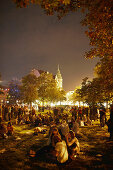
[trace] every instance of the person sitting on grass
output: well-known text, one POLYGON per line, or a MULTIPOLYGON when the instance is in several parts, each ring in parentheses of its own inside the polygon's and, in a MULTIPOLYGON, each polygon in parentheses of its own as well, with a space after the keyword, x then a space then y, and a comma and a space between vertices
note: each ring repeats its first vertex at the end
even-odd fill
POLYGON ((57 160, 59 163, 63 163, 67 161, 68 159, 68 154, 66 142, 63 140, 62 140, 57 128, 54 128, 52 133, 51 140, 53 149, 54 148, 53 152, 53 156, 56 156, 57 160))
POLYGON ((79 124, 76 120, 72 118, 71 123, 72 121, 72 127, 70 128, 75 134, 76 135, 80 134, 79 133, 79 124))
POLYGON ((36 158, 40 159, 44 160, 43 159, 47 161, 48 159, 50 159, 48 160, 53 162, 54 160, 54 163, 63 163, 67 161, 68 159, 68 155, 67 146, 65 141, 62 141, 62 140, 57 128, 55 126, 52 130, 51 135, 50 133, 51 140, 50 144, 45 146, 38 150, 37 150, 35 146, 35 148, 31 148, 29 152, 29 156, 32 158, 36 157, 36 158))
POLYGON ((7 134, 8 136, 12 136, 13 134, 13 127, 11 123, 12 122, 8 122, 7 129, 7 134))
POLYGON ((65 139, 66 134, 70 133, 69 132, 69 126, 67 122, 65 121, 67 120, 63 120, 61 124, 60 128, 62 139, 65 139))
POLYGON ((68 149, 69 157, 72 161, 73 160, 76 158, 77 154, 79 154, 80 150, 80 147, 78 139, 75 137, 75 134, 71 129, 68 134, 65 136, 68 149))
POLYGON ((34 130, 34 135, 38 135, 38 133, 40 133, 45 134, 47 130, 48 129, 46 129, 43 127, 36 127, 34 130))

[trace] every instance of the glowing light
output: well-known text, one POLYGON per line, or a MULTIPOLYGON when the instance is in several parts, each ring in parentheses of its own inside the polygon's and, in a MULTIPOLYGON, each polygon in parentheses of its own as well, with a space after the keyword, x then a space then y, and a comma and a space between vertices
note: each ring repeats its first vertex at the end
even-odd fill
POLYGON ((79 103, 78 101, 74 104, 79 107, 79 103))
POLYGON ((56 105, 53 103, 50 104, 52 108, 53 107, 56 105))
POLYGON ((106 107, 108 105, 105 103, 103 103, 104 107, 106 107))

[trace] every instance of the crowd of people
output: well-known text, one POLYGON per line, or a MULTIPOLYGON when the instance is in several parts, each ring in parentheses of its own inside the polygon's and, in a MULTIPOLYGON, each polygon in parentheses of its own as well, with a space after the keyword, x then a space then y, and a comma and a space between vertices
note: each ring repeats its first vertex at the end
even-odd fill
MULTIPOLYGON (((100 127, 104 127, 106 123, 108 126, 108 131, 110 134, 110 140, 113 139, 113 105, 111 106, 110 111, 110 118, 107 122, 106 115, 106 110, 103 106, 99 108, 99 113, 96 108, 82 107, 76 107, 76 106, 69 108, 59 108, 55 107, 54 109, 49 111, 45 113, 41 113, 37 114, 35 109, 33 107, 30 111, 27 106, 20 106, 16 105, 12 106, 4 105, 2 107, 2 114, 0 118, 0 137, 5 138, 9 136, 13 135, 14 131, 13 130, 13 126, 14 124, 18 125, 27 124, 30 126, 34 127, 34 135, 36 135, 39 133, 46 133, 47 129, 43 127, 49 127, 49 136, 47 148, 42 150, 50 151, 48 152, 51 154, 56 158, 58 162, 63 163, 67 161, 69 159, 75 159, 78 154, 79 154, 80 148, 79 142, 77 138, 79 137, 79 127, 82 126, 87 126, 92 125, 92 120, 100 119, 100 127), (3 122, 4 120, 5 124, 3 122), (7 127, 6 125, 7 122, 7 127)), ((30 150, 30 155, 36 155, 36 151, 30 150)))

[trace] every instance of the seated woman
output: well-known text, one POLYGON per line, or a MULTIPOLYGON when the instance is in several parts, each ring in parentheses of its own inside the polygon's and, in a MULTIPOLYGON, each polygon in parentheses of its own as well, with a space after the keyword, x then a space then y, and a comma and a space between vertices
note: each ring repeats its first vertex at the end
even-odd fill
POLYGON ((43 147, 37 151, 35 150, 37 149, 31 148, 29 153, 30 157, 35 157, 35 155, 38 159, 53 161, 55 163, 59 162, 62 163, 66 162, 68 159, 68 155, 67 146, 65 141, 62 141, 62 140, 57 128, 55 126, 52 130, 51 135, 50 133, 51 137, 50 135, 51 139, 51 143, 50 144, 43 147))
POLYGON ((68 134, 65 136, 66 140, 66 141, 68 148, 69 157, 73 160, 75 159, 80 150, 80 147, 78 139, 76 138, 74 133, 71 129, 68 134))
POLYGON ((13 135, 13 125, 12 127, 11 122, 8 122, 7 129, 7 135, 9 136, 13 135))
POLYGON ((68 154, 66 142, 62 140, 57 128, 54 128, 52 134, 51 139, 52 147, 54 148, 53 153, 53 155, 55 155, 57 159, 58 162, 63 163, 67 161, 68 159, 68 154))

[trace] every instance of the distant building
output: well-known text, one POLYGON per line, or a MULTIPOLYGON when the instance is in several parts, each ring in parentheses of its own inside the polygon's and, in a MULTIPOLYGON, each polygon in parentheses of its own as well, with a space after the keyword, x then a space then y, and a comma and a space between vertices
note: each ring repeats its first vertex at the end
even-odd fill
POLYGON ((42 70, 33 69, 32 71, 31 69, 31 74, 33 74, 38 78, 42 73, 47 72, 42 70))

